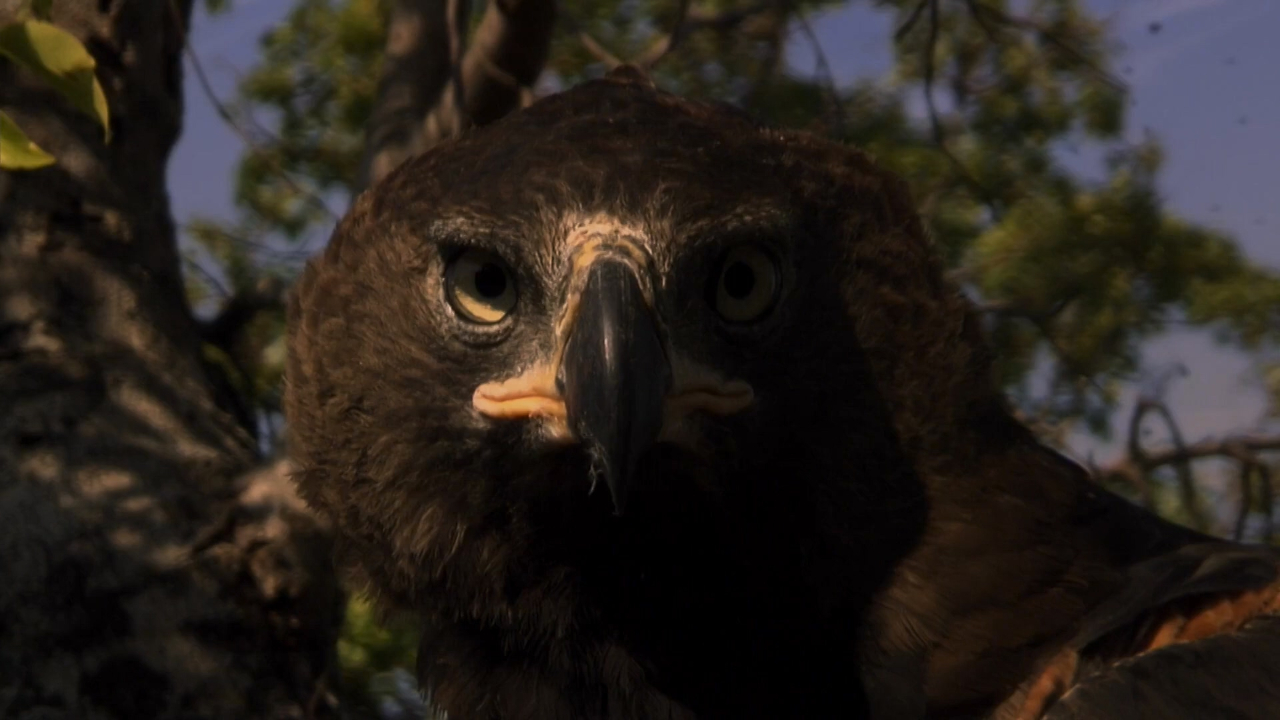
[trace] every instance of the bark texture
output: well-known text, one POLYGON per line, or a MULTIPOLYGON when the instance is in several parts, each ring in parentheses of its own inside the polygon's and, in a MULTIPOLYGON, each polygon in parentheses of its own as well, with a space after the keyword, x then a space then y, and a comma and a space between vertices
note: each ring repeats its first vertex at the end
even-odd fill
MULTIPOLYGON (((333 706, 325 687, 342 601, 329 561, 328 532, 297 502, 283 463, 258 470, 253 442, 220 405, 201 357, 196 325, 185 301, 165 183, 167 158, 181 130, 182 46, 192 0, 101 0, 54 3, 54 23, 78 36, 95 57, 111 111, 114 139, 104 146, 99 128, 26 73, 0 61, 0 105, 58 164, 35 172, 0 173, 0 643, 0 718, 228 718, 325 716, 333 706)), ((0 0, 0 25, 14 20, 19 0, 0 0)))

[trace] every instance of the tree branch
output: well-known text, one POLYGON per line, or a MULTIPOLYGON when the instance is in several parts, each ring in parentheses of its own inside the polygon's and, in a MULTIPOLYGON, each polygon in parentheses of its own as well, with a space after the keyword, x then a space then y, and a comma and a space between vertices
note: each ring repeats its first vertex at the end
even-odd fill
POLYGON ((396 0, 388 27, 387 57, 369 125, 368 138, 357 191, 383 178, 403 161, 458 133, 469 126, 490 124, 527 101, 548 57, 556 10, 554 0, 491 0, 469 45, 465 39, 468 3, 463 0, 396 0))
POLYGON ((1090 58, 1036 20, 1010 15, 996 7, 981 3, 976 0, 965 0, 970 14, 984 29, 990 36, 991 32, 981 15, 987 15, 1000 24, 1032 32, 1044 42, 1052 46, 1088 70, 1095 78, 1115 91, 1123 93, 1129 89, 1125 83, 1101 67, 1090 58))
POLYGON ((1258 454, 1280 451, 1280 435, 1246 434, 1217 439, 1210 438, 1187 444, 1167 405, 1160 400, 1144 398, 1139 400, 1129 420, 1126 457, 1096 470, 1095 475, 1100 480, 1122 481, 1135 487, 1148 507, 1153 504, 1154 498, 1147 478, 1155 469, 1170 466, 1176 467, 1181 500, 1194 521, 1204 528, 1206 520, 1198 504, 1192 467, 1194 461, 1209 459, 1235 459, 1241 464, 1242 502, 1236 521, 1237 538, 1243 531, 1244 520, 1252 503, 1252 488, 1248 486, 1251 473, 1256 467, 1261 479, 1261 499, 1265 505, 1265 536, 1270 537, 1273 522, 1271 508, 1273 493, 1270 469, 1258 454), (1143 447, 1141 441, 1141 421, 1149 413, 1157 413, 1170 430, 1171 446, 1152 451, 1143 447))
POLYGON ((388 21, 385 60, 367 130, 365 152, 355 189, 356 193, 383 177, 405 160, 423 149, 423 120, 431 110, 451 76, 450 50, 445 0, 395 0, 388 21))
MULTIPOLYGON (((458 69, 459 93, 451 93, 431 111, 425 121, 423 150, 460 132, 470 125, 482 126, 494 122, 526 102, 547 61, 556 17, 555 0, 491 0, 458 69)), ((465 0, 450 0, 464 7, 465 0)))

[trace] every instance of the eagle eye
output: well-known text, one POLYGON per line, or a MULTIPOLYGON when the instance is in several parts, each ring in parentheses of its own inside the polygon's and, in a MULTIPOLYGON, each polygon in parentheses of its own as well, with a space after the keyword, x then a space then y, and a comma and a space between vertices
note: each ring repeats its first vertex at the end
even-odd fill
POLYGON ((769 253, 755 245, 740 245, 727 252, 718 268, 710 295, 713 307, 724 320, 731 323, 748 323, 759 319, 775 306, 781 284, 781 273, 776 259, 769 253))
POLYGON ((475 249, 469 249, 462 252, 448 264, 445 274, 446 295, 450 304, 457 314, 469 321, 480 324, 495 324, 507 316, 516 305, 517 295, 513 274, 504 261, 492 252, 475 249))

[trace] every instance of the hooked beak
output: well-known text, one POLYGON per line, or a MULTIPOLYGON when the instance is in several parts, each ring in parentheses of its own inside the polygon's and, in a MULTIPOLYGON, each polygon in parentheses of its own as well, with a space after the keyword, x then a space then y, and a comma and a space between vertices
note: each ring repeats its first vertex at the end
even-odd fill
POLYGON ((632 477, 641 456, 656 440, 663 425, 664 400, 671 385, 671 372, 654 317, 634 270, 625 261, 605 255, 590 265, 580 297, 578 311, 565 346, 556 382, 563 395, 569 428, 587 448, 593 459, 593 473, 603 478, 611 494, 617 515, 624 513, 632 477))
POLYGON ((726 416, 751 406, 754 395, 749 383, 729 378, 684 356, 665 343, 649 289, 644 251, 633 241, 617 234, 589 232, 570 240, 574 247, 569 292, 555 329, 554 353, 518 375, 482 384, 473 392, 473 406, 478 413, 495 420, 539 420, 548 440, 581 442, 592 458, 593 482, 602 478, 610 491, 616 514, 623 514, 640 458, 657 440, 686 440, 684 418, 696 412, 726 416))

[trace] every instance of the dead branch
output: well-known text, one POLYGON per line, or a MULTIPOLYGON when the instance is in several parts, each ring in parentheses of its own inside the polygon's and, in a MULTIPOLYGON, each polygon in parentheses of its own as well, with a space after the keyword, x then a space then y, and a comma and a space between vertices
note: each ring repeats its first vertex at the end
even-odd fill
POLYGON ((1273 491, 1270 469, 1260 454, 1280 451, 1280 435, 1244 434, 1217 439, 1209 438, 1193 443, 1187 443, 1167 405, 1159 400, 1144 397, 1136 404, 1128 425, 1127 450, 1124 458, 1096 470, 1095 476, 1104 481, 1120 481, 1133 486, 1147 506, 1151 506, 1154 500, 1148 480, 1149 474, 1160 468, 1173 466, 1177 473, 1181 500, 1194 521, 1204 527, 1205 519, 1197 501, 1192 462, 1208 459, 1234 459, 1240 463, 1242 504, 1236 519, 1236 534, 1240 534, 1252 503, 1251 477, 1254 472, 1259 473, 1261 499, 1267 509, 1265 514, 1265 536, 1270 537, 1273 520, 1271 510, 1273 491), (1142 421, 1148 413, 1156 413, 1170 430, 1170 446, 1156 450, 1145 448, 1141 441, 1142 421))

